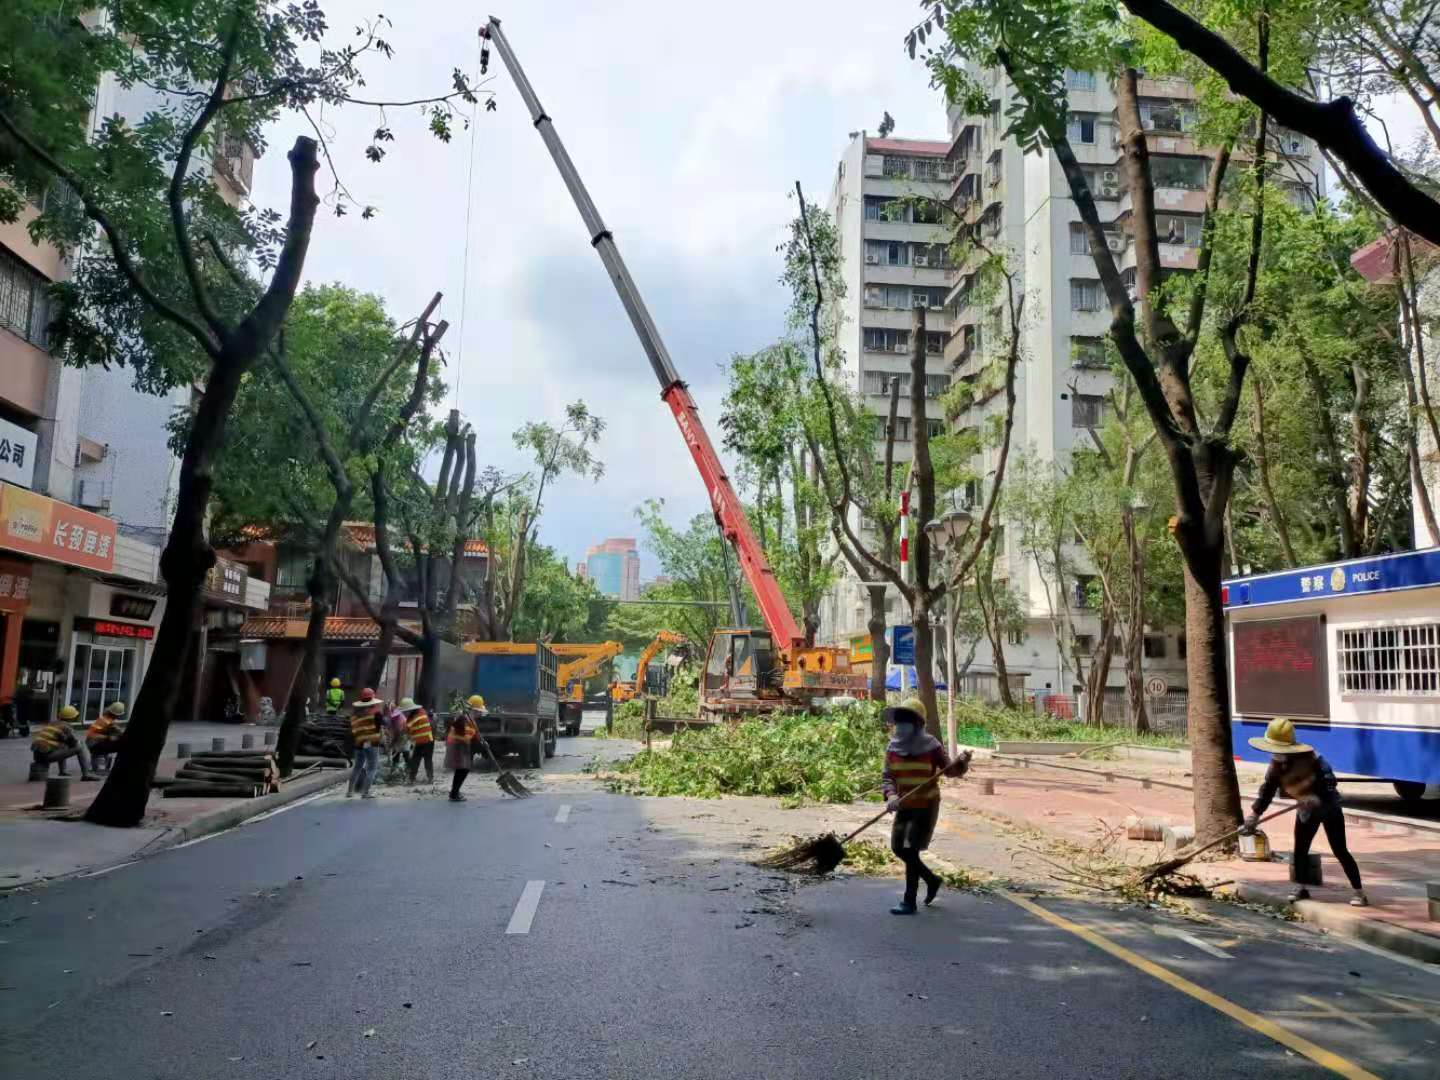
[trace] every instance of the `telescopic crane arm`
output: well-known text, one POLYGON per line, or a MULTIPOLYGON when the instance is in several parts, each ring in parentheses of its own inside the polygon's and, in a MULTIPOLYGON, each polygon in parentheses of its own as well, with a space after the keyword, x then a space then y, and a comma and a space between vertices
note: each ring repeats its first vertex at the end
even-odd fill
POLYGON ((695 402, 681 378, 606 225, 501 29, 500 20, 492 16, 479 34, 494 44, 566 185, 637 334, 662 389, 662 399, 668 405, 707 488, 714 514, 723 534, 736 550, 741 568, 756 597, 765 624, 780 651, 788 657, 804 646, 804 638, 702 423, 695 402))

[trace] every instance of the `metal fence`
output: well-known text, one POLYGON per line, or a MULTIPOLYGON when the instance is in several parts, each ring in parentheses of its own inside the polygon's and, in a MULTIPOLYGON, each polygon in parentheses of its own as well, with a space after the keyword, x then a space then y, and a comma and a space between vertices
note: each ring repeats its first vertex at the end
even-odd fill
MULTIPOLYGON (((1146 711, 1150 732, 1184 737, 1187 733, 1186 719, 1189 693, 1182 689, 1173 689, 1159 697, 1146 697, 1146 711)), ((1085 719, 1079 696, 1032 691, 1025 696, 1025 706, 1038 714, 1049 715, 1058 719, 1083 723, 1085 719)), ((1107 687, 1101 707, 1101 721, 1104 726, 1134 730, 1135 720, 1130 714, 1126 693, 1124 687, 1107 687)))

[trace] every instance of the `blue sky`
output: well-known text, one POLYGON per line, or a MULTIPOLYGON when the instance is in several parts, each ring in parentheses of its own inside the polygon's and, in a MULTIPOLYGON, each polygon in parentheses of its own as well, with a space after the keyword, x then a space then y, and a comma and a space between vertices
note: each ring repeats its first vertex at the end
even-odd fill
MULTIPOLYGON (((623 4, 527 3, 497 14, 630 266, 675 359, 715 436, 728 357, 763 346, 780 332, 784 303, 775 248, 794 209, 791 187, 798 180, 822 204, 849 131, 875 127, 888 108, 901 136, 944 137, 944 107, 900 45, 916 5, 874 2, 681 4, 631 1, 623 4)), ((482 460, 513 470, 527 465, 510 443, 513 430, 528 419, 559 419, 565 403, 582 397, 610 425, 599 451, 608 471, 599 483, 568 478, 553 488, 539 529, 573 564, 590 544, 608 536, 640 534, 632 511, 644 498, 662 497, 676 523, 706 508, 706 497, 643 354, 575 210, 494 50, 490 79, 500 108, 481 115, 476 129, 468 295, 461 332, 469 135, 460 131, 448 147, 428 136, 414 110, 392 111, 386 119, 397 135, 385 163, 368 165, 360 154, 379 118, 374 110, 348 107, 323 116, 346 186, 380 211, 373 221, 327 216, 318 223, 306 271, 309 281, 335 280, 383 295, 398 319, 411 318, 436 289, 446 294, 440 314, 450 320, 448 381, 458 381, 459 406, 480 433, 482 460)), ((436 92, 454 66, 475 69, 480 10, 472 5, 416 0, 391 12, 394 59, 367 67, 366 97, 400 99, 436 92)), ((288 181, 283 152, 303 126, 286 122, 256 169, 256 202, 284 207, 288 181)), ((372 5, 326 3, 337 38, 374 12, 372 5)), ((647 553, 643 573, 657 572, 647 553)))

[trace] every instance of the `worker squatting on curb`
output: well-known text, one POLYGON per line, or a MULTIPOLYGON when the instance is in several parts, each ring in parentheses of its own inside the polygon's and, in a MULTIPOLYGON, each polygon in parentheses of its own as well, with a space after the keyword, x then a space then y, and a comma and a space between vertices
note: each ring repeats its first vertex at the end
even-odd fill
POLYGON ((926 881, 925 905, 932 904, 941 886, 941 878, 922 861, 920 853, 928 848, 939 816, 940 803, 939 776, 963 777, 968 769, 972 754, 966 750, 952 762, 939 740, 925 731, 925 708, 921 701, 912 697, 896 708, 887 708, 881 716, 892 731, 886 751, 882 783, 888 809, 895 812, 891 838, 892 851, 905 864, 905 890, 901 903, 890 909, 894 915, 915 915, 919 882, 926 881), (918 788, 926 789, 911 795, 918 788))
POLYGON ((35 731, 31 738, 32 759, 37 764, 47 765, 54 763, 59 765, 59 776, 67 775, 65 763, 72 756, 78 759, 81 770, 81 781, 91 781, 98 778, 91 771, 91 762, 86 741, 75 733, 70 724, 79 717, 78 709, 68 704, 58 710, 56 719, 35 731))
POLYGON ((1329 764, 1311 746, 1296 741, 1293 721, 1280 717, 1269 722, 1264 736, 1249 739, 1250 746, 1273 755, 1262 786, 1242 829, 1242 834, 1253 835, 1261 817, 1279 790, 1298 803, 1298 812, 1295 820, 1293 862, 1296 885, 1290 897, 1291 902, 1309 897, 1302 874, 1307 865, 1310 845, 1318 830, 1323 826, 1333 854, 1345 873, 1353 892, 1350 904, 1359 907, 1368 905, 1358 866, 1348 849, 1344 817, 1335 776, 1329 764))

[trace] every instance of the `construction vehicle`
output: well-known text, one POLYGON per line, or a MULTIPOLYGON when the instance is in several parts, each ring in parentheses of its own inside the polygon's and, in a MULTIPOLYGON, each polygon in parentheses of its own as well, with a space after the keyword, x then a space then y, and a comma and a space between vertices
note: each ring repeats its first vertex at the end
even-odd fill
POLYGON ((617 704, 631 700, 645 692, 647 672, 651 662, 662 647, 666 645, 677 646, 688 646, 688 639, 677 633, 661 630, 645 648, 640 655, 633 681, 617 682, 612 686, 611 693, 612 698, 617 704))
POLYGON ((600 673, 601 669, 623 651, 624 647, 620 642, 609 641, 596 644, 553 644, 549 647, 561 661, 557 670, 560 705, 559 727, 562 734, 569 736, 579 736, 585 700, 585 684, 600 673))
POLYGON ((592 244, 603 262, 661 386, 661 399, 668 405, 705 484, 720 532, 735 549, 742 571, 758 602, 765 629, 730 628, 717 632, 711 640, 699 690, 700 714, 707 717, 809 707, 816 696, 867 695, 868 676, 851 671, 848 649, 807 645, 702 422, 694 399, 680 377, 610 233, 496 19, 492 16, 480 32, 482 40, 481 70, 487 69, 489 42, 494 44, 580 213, 592 244))
POLYGON ((545 643, 469 642, 462 646, 464 652, 474 656, 472 679, 468 693, 478 693, 485 699, 487 714, 478 719, 479 733, 496 754, 517 753, 526 768, 540 768, 545 758, 553 757, 556 751, 558 728, 557 657, 545 643))

